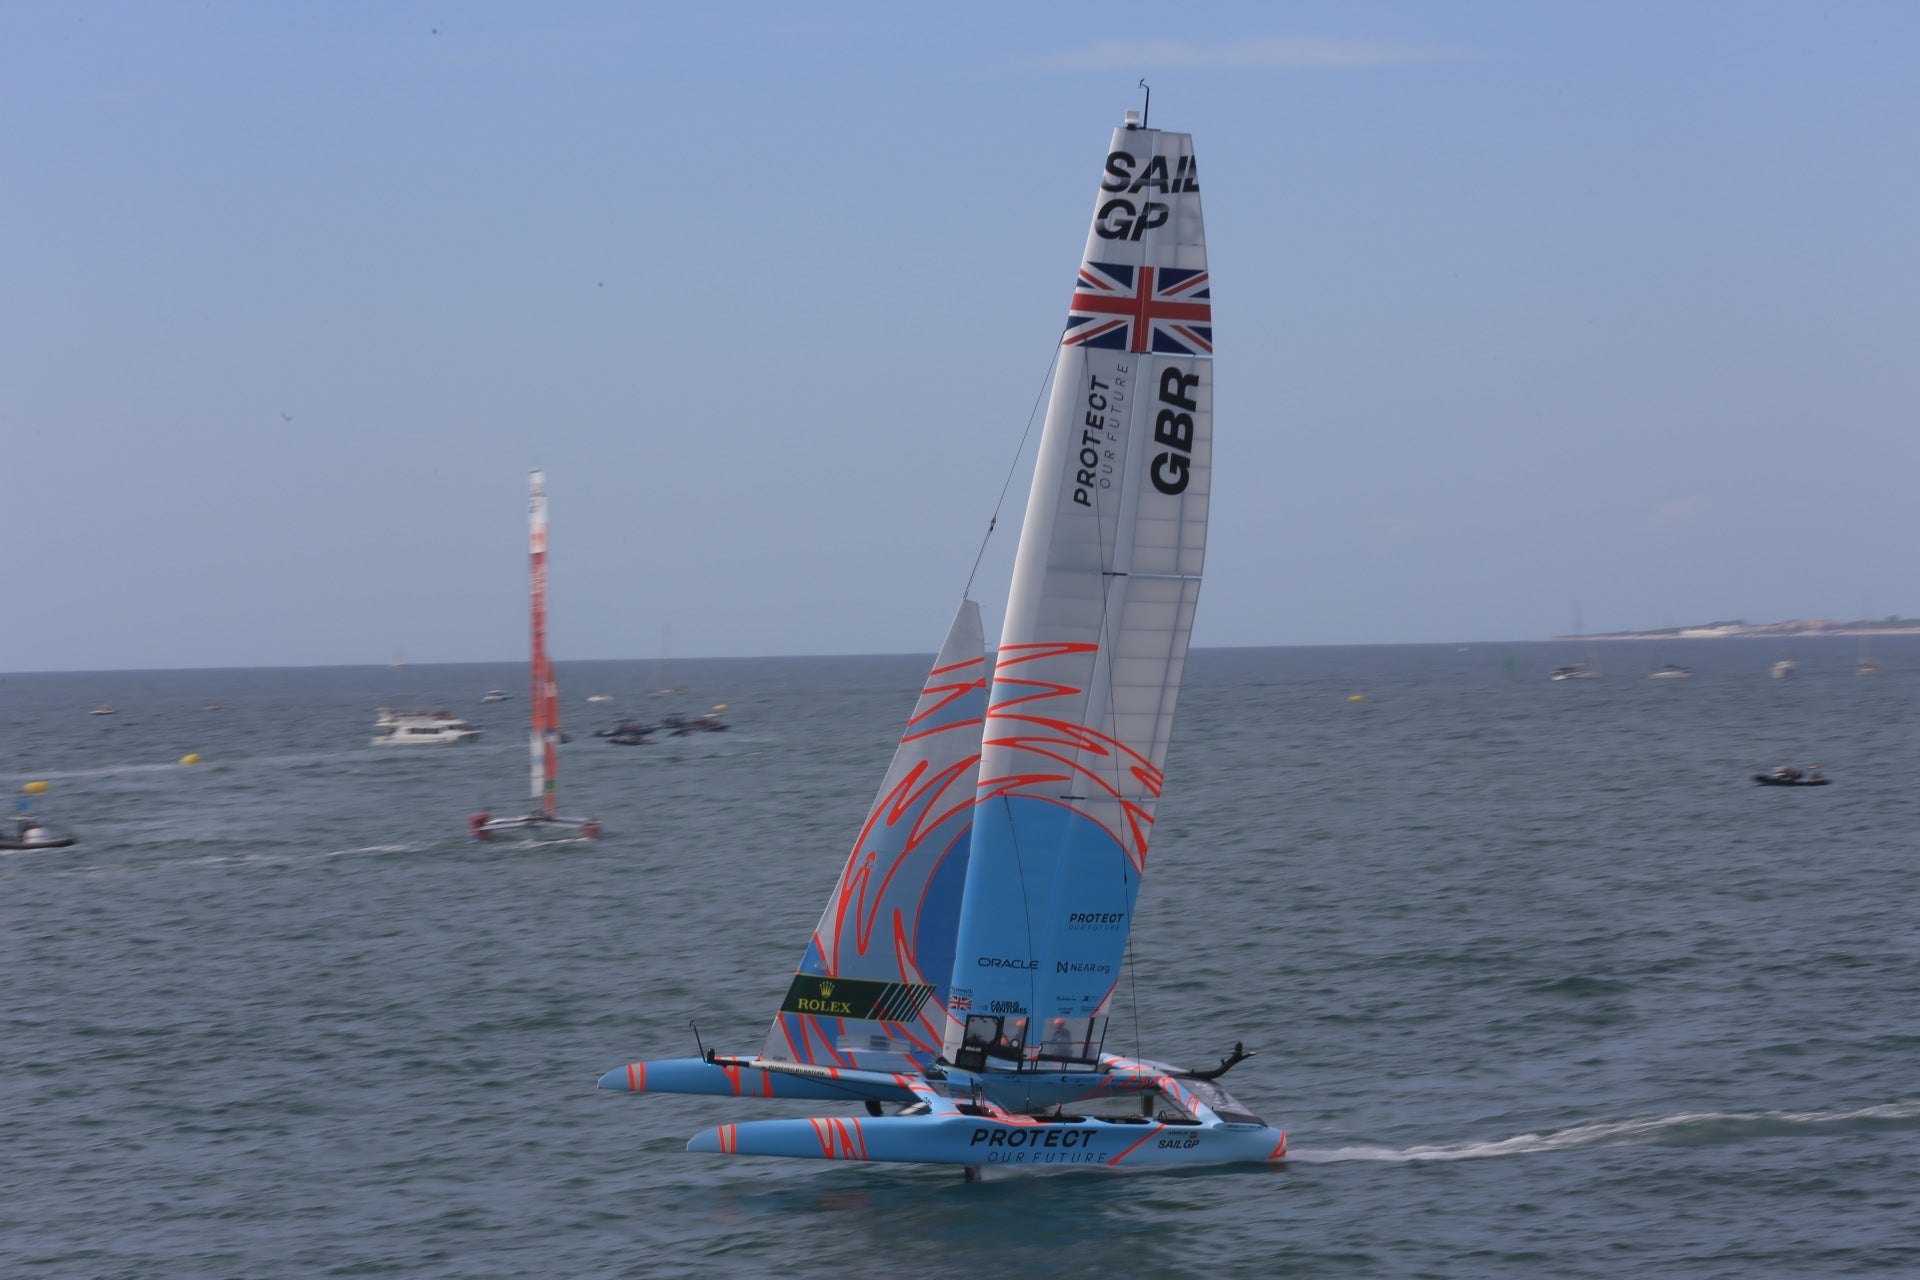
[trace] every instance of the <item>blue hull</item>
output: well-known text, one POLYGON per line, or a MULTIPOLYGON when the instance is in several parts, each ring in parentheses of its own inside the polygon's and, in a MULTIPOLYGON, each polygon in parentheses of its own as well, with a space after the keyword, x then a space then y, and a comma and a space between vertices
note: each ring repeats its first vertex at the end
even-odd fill
POLYGON ((635 1063, 606 1072, 597 1082, 600 1089, 617 1092, 649 1092, 737 1097, 912 1103, 917 1095, 894 1077, 874 1073, 834 1072, 823 1069, 817 1074, 770 1071, 747 1065, 723 1065, 695 1057, 635 1063))
POLYGON ((1098 1071, 969 1073, 952 1069, 934 1079, 914 1074, 776 1064, 768 1068, 739 1060, 676 1059, 631 1064, 605 1073, 599 1087, 617 1092, 668 1092, 715 1096, 837 1100, 868 1103, 869 1114, 735 1123, 704 1130, 688 1143, 689 1151, 793 1158, 965 1165, 1150 1167, 1273 1161, 1285 1157, 1285 1134, 1246 1112, 1216 1085, 1161 1064, 1108 1055, 1098 1071), (1062 1105, 1141 1097, 1157 1118, 1039 1115, 1062 1105), (885 1102, 909 1106, 907 1114, 875 1114, 885 1102))
POLYGON ((1265 1125, 1131 1123, 1100 1120, 1050 1121, 1022 1117, 1007 1119, 950 1114, 871 1117, 856 1116, 743 1122, 706 1129, 687 1143, 689 1152, 854 1161, 923 1163, 974 1166, 1137 1168, 1276 1161, 1285 1156, 1285 1134, 1265 1125))

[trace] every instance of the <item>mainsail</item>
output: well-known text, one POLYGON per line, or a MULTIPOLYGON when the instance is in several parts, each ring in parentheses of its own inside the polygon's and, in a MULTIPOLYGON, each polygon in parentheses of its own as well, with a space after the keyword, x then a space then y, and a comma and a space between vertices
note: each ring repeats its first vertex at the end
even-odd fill
POLYGON ((1141 882, 1201 577, 1210 485, 1213 333, 1199 185, 1190 135, 1124 126, 1113 136, 1070 309, 1022 533, 987 709, 977 798, 951 987, 945 1057, 964 1065, 1097 1058, 1141 882))
POLYGON ((963 600, 856 841, 768 1034, 762 1059, 827 1066, 923 1070, 937 1055, 945 1034, 946 1004, 980 754, 981 728, 986 705, 984 643, 978 605, 963 600))
POLYGON ((546 627, 547 603, 547 505, 543 470, 530 471, 529 518, 530 552, 531 620, 530 702, 531 706, 531 797, 542 813, 551 819, 555 814, 560 724, 557 688, 547 650, 546 627))

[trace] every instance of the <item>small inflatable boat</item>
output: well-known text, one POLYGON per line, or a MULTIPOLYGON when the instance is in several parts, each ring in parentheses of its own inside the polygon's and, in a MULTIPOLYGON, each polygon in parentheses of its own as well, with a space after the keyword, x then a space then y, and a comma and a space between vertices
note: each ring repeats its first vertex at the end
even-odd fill
POLYGON ((25 851, 71 847, 78 842, 74 836, 57 833, 32 821, 19 820, 11 830, 0 828, 0 850, 11 851, 25 851))
POLYGON ((1782 767, 1768 772, 1753 775, 1753 780, 1759 784, 1769 786, 1827 786, 1831 780, 1815 771, 1804 771, 1782 767))

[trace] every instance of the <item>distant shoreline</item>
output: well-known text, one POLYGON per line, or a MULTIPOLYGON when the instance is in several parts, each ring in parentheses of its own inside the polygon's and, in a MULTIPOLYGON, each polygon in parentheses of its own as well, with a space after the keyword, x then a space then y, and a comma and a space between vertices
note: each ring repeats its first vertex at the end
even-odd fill
POLYGON ((1750 624, 1743 621, 1715 623, 1692 627, 1670 628, 1659 630, 1548 636, 1548 641, 1555 642, 1738 639, 1783 639, 1840 636, 1920 635, 1920 619, 1891 619, 1882 623, 1857 622, 1843 623, 1820 620, 1798 620, 1767 624, 1750 624))

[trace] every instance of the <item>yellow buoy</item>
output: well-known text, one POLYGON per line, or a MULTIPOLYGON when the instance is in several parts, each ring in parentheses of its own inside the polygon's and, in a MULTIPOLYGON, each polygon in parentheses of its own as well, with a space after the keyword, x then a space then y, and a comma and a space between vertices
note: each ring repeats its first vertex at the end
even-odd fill
POLYGON ((1356 694, 1350 696, 1347 700, 1351 703, 1363 702, 1365 699, 1364 695, 1356 694))
POLYGON ((28 781, 23 788, 24 792, 28 794, 43 794, 49 790, 48 784, 44 781, 28 781))
POLYGON ((190 753, 181 758, 179 763, 184 766, 189 766, 198 764, 202 758, 198 754, 190 753))

